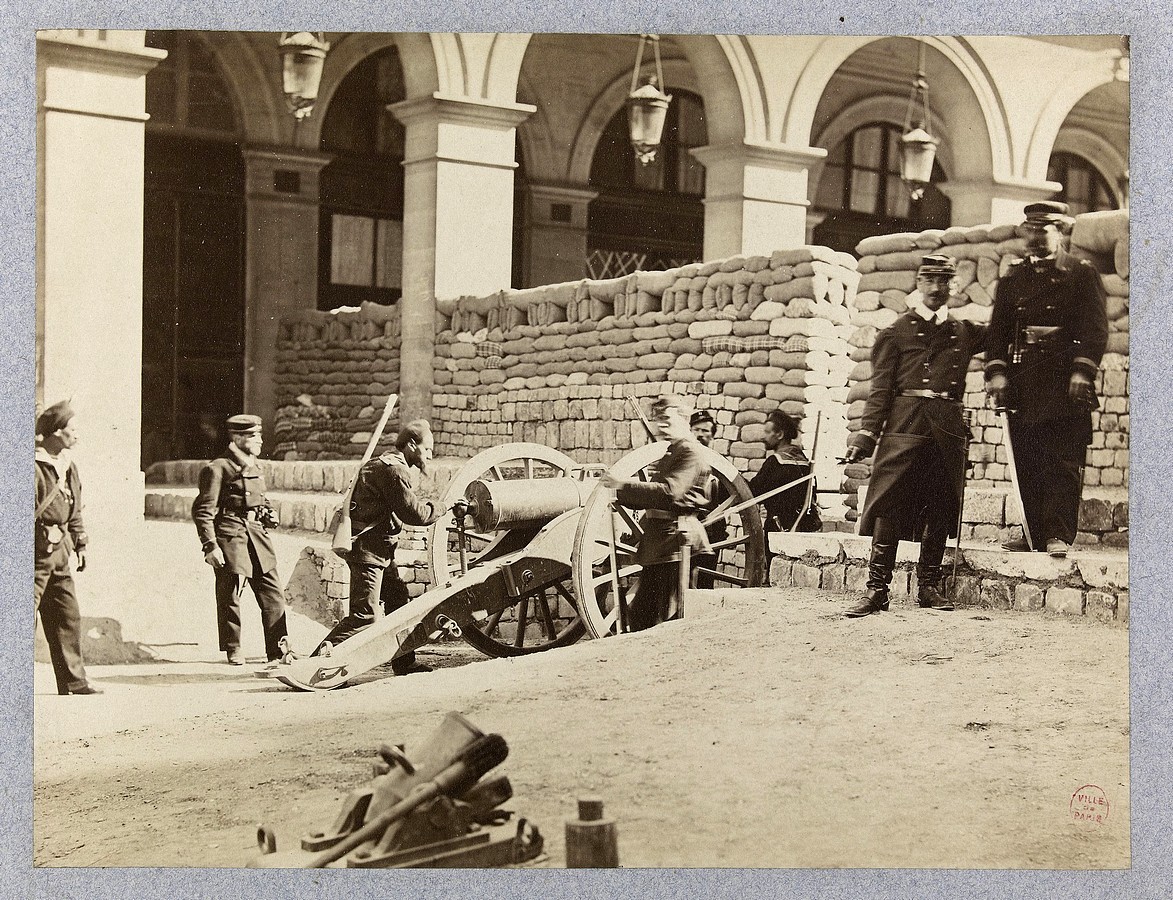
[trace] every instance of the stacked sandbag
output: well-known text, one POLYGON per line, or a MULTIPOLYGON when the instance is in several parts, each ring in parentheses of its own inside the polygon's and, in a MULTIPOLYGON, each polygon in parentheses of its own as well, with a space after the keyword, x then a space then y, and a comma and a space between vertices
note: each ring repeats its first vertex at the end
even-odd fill
MULTIPOLYGON (((400 325, 398 308, 365 303, 361 308, 331 312, 297 311, 284 315, 279 330, 274 379, 277 409, 274 426, 277 443, 273 451, 274 458, 314 460, 360 458, 381 415, 389 394, 399 391, 400 325)), ((394 436, 398 420, 394 415, 386 430, 385 447, 394 436)))
MULTIPOLYGON (((610 462, 647 439, 628 397, 647 398, 666 391, 693 395, 696 407, 711 409, 718 424, 714 449, 730 457, 744 471, 756 470, 764 456, 762 423, 770 410, 780 407, 804 422, 804 430, 811 431, 816 412, 821 415, 819 458, 832 459, 845 447, 846 423, 843 413, 849 370, 850 311, 858 279, 854 257, 821 247, 804 247, 763 256, 741 257, 610 279, 503 292, 495 302, 503 307, 526 305, 526 325, 494 329, 474 297, 439 303, 434 369, 438 414, 437 452, 464 456, 505 440, 536 441, 562 450, 581 462, 610 462), (547 303, 560 308, 565 302, 566 318, 532 312, 547 303)), ((809 448, 814 434, 805 434, 804 442, 809 448)))

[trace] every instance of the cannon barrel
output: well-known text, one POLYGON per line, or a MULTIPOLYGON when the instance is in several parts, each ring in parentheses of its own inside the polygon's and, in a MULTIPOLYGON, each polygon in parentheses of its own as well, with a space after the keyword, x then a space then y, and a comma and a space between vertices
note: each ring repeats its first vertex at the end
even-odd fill
POLYGON ((538 528, 566 512, 584 506, 596 482, 565 477, 501 481, 475 480, 469 484, 464 495, 470 504, 470 513, 476 528, 485 532, 498 530, 538 528))

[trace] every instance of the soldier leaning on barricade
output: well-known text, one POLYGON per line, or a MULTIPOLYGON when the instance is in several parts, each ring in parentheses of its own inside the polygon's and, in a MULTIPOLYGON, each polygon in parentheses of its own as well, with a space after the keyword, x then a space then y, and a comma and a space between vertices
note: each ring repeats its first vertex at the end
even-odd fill
POLYGON ((74 413, 67 401, 48 407, 37 419, 36 431, 39 441, 35 451, 36 497, 34 536, 34 602, 48 644, 58 690, 61 695, 95 695, 103 692, 89 684, 82 660, 80 614, 75 592, 71 555, 77 558, 76 572, 84 571, 87 539, 81 515, 82 508, 80 476, 69 452, 79 438, 73 423, 74 413))
POLYGON ((1065 556, 1076 535, 1085 455, 1092 436, 1091 411, 1098 405, 1093 385, 1108 337, 1105 294, 1099 274, 1090 263, 1067 256, 1061 263, 1057 254, 1072 223, 1065 204, 1046 202, 1028 205, 1020 232, 1027 242, 1025 258, 1015 263, 998 283, 986 345, 986 390, 995 407, 1007 409, 1015 475, 1030 539, 1013 540, 1003 546, 1014 551, 1043 550, 1056 557, 1065 556))
POLYGON ((851 436, 845 460, 848 464, 867 458, 879 444, 860 522, 860 533, 872 536, 866 592, 845 616, 860 617, 889 609, 889 589, 900 539, 921 542, 917 573, 919 606, 949 611, 954 607, 939 591, 942 558, 948 537, 956 532, 966 470, 966 428, 962 405, 969 360, 981 348, 985 327, 949 317, 947 304, 957 266, 949 256, 925 255, 917 274, 917 292, 909 300, 910 309, 878 334, 872 352, 873 374, 861 430, 851 436))
POLYGON ((205 465, 199 474, 199 492, 192 506, 192 515, 207 563, 214 568, 219 645, 230 664, 242 666, 240 601, 245 581, 249 584, 261 611, 267 660, 274 661, 283 657, 282 641, 287 632, 285 603, 277 572, 277 560, 268 529, 277 525, 277 517, 265 494, 265 484, 258 457, 262 447, 262 419, 252 415, 236 415, 226 420, 230 442, 224 454, 205 465))
MULTIPOLYGON (((418 420, 405 424, 396 435, 395 449, 372 459, 362 466, 349 502, 354 541, 346 558, 350 574, 348 615, 333 628, 312 655, 321 655, 389 613, 403 607, 410 599, 407 585, 400 574, 395 561, 398 538, 404 524, 414 526, 429 526, 444 512, 443 508, 416 496, 410 469, 414 467, 422 474, 427 474, 434 447, 434 438, 428 422, 418 420)), ((398 675, 427 669, 416 664, 414 652, 410 652, 394 658, 391 669, 398 675)), ((468 510, 462 499, 456 504, 468 510)))
POLYGON ((678 398, 670 395, 657 398, 650 408, 649 424, 659 439, 669 441, 670 445, 664 456, 651 467, 649 482, 620 478, 607 471, 599 482, 616 493, 618 501, 627 508, 646 510, 635 559, 642 569, 636 594, 629 605, 628 626, 630 631, 639 631, 680 616, 681 548, 686 542, 695 553, 706 554, 712 550, 698 519, 708 503, 709 466, 704 462, 678 398))

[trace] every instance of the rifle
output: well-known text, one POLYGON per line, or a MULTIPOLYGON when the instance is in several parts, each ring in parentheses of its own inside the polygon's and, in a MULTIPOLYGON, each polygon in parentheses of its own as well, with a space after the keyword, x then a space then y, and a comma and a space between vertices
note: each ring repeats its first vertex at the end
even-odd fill
POLYGON ((388 399, 376 428, 371 437, 358 468, 346 492, 340 509, 335 513, 330 529, 333 533, 331 548, 335 554, 343 558, 351 551, 353 544, 352 526, 350 515, 350 502, 363 466, 370 460, 387 424, 397 401, 397 394, 391 394, 388 399))

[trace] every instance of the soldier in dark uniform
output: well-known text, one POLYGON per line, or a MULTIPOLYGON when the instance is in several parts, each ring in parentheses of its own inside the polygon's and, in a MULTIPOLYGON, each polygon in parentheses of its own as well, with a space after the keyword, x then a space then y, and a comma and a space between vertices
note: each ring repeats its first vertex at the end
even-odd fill
POLYGON ((48 407, 37 419, 36 430, 39 441, 35 451, 36 499, 34 545, 34 602, 48 644, 59 695, 95 695, 103 692, 88 683, 81 652, 80 614, 72 575, 71 556, 77 556, 76 572, 84 571, 87 539, 81 515, 82 507, 80 477, 69 451, 77 443, 78 435, 72 423, 74 414, 67 401, 48 407))
MULTIPOLYGON (((719 559, 719 553, 714 551, 707 553, 698 553, 693 558, 693 562, 697 569, 695 584, 698 589, 713 589, 715 581, 712 572, 716 570, 719 559)), ((702 447, 709 447, 715 435, 715 421, 708 410, 699 410, 690 417, 689 423, 694 438, 702 447)), ((708 486, 709 501, 700 515, 702 519, 708 517, 714 510, 728 499, 727 493, 716 477, 710 474, 708 486)), ((707 538, 711 545, 728 539, 728 519, 720 519, 705 528, 707 538)))
POLYGON ((710 552, 710 546, 698 519, 708 503, 709 467, 702 457, 678 398, 668 395, 657 398, 650 408, 650 423, 660 439, 669 441, 670 445, 663 457, 651 468, 649 481, 619 478, 608 472, 599 480, 604 486, 616 492, 619 503, 628 508, 646 510, 635 561, 642 566, 637 592, 628 607, 628 628, 632 631, 643 630, 679 616, 681 548, 686 543, 698 553, 710 552))
MULTIPOLYGON (((347 561, 350 572, 349 614, 335 626, 312 654, 318 655, 351 637, 383 616, 404 606, 410 599, 408 589, 395 564, 398 537, 403 525, 424 526, 432 524, 445 510, 432 502, 418 498, 414 490, 411 466, 426 475, 435 440, 428 422, 419 420, 405 424, 396 435, 395 449, 369 460, 361 469, 351 497, 350 510, 354 539, 347 561)), ((391 667, 398 674, 422 668, 415 665, 414 652, 395 657, 391 667)))
POLYGON ((919 606, 948 611, 954 608, 939 590, 943 553, 948 537, 955 533, 965 477, 966 425, 961 407, 969 361, 983 342, 985 327, 949 317, 947 303, 957 266, 948 256, 925 255, 917 274, 917 292, 909 298, 910 309, 877 335, 872 354, 873 376, 861 430, 850 437, 846 462, 862 461, 878 448, 860 524, 860 534, 872 535, 867 591, 856 606, 847 611, 848 618, 864 616, 889 609, 889 588, 899 540, 921 541, 917 570, 919 606))
POLYGON ((276 514, 265 495, 265 485, 258 458, 262 445, 262 419, 252 415, 235 415, 226 420, 230 442, 225 453, 204 466, 199 475, 199 493, 192 506, 192 515, 207 563, 214 568, 219 644, 230 664, 242 666, 240 600, 245 581, 250 585, 261 611, 267 659, 273 661, 282 658, 282 644, 287 632, 284 597, 277 575, 277 560, 267 529, 277 524, 276 514))
MULTIPOLYGON (((756 496, 760 496, 808 474, 812 465, 799 445, 794 443, 799 437, 798 423, 782 409, 770 411, 765 424, 763 442, 768 453, 760 469, 749 482, 750 491, 756 496)), ((770 551, 769 538, 770 533, 791 531, 810 532, 821 531, 822 523, 815 504, 807 502, 808 495, 814 497, 814 482, 803 482, 768 499, 765 503, 766 519, 764 532, 766 571, 770 571, 773 555, 770 551)))
MULTIPOLYGON (((1048 202, 1027 205, 1021 233, 1026 240, 1026 258, 1014 264, 998 284, 986 346, 986 389, 995 407, 1009 409, 1010 435, 1018 484, 1033 548, 1062 558, 1075 539, 1082 488, 1082 469, 1091 434, 1091 412, 1097 405, 1093 384, 1107 340, 1106 298, 1099 274, 1089 262, 1068 257, 1061 263, 1056 256, 1071 222, 1065 204, 1048 202)), ((1025 540, 1007 542, 1006 549, 1025 551, 1032 549, 1025 540)))

